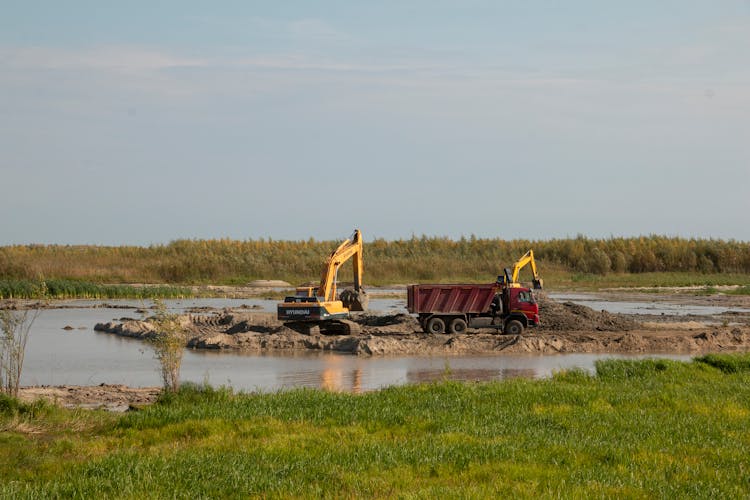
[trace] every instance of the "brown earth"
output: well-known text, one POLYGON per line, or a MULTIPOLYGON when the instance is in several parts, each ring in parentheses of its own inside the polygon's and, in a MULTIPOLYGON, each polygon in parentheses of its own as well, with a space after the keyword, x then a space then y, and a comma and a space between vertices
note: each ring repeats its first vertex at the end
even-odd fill
MULTIPOLYGON (((570 302, 558 302, 541 295, 540 300, 541 327, 527 329, 521 336, 499 335, 494 329, 470 329, 464 334, 423 334, 415 317, 405 313, 354 315, 352 319, 361 325, 362 332, 358 335, 304 335, 285 327, 272 313, 241 310, 214 311, 208 314, 187 314, 179 318, 188 335, 187 347, 198 349, 221 349, 266 352, 290 350, 311 350, 332 351, 362 355, 421 355, 531 353, 539 354, 562 353, 682 353, 741 350, 750 348, 750 329, 748 322, 715 324, 672 316, 672 322, 659 315, 658 321, 643 322, 630 315, 608 313, 570 302)), ((153 327, 148 321, 127 320, 96 325, 96 331, 125 336, 146 339, 152 335, 153 327)))

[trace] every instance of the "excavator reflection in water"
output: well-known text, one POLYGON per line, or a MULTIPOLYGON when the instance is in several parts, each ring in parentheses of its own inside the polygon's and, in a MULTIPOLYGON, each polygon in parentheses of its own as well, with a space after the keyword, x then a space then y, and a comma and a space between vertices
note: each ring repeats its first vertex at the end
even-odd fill
POLYGON ((320 387, 325 390, 332 392, 347 392, 357 394, 362 393, 362 368, 354 368, 349 374, 345 370, 340 364, 341 359, 333 355, 327 359, 326 366, 321 373, 320 378, 320 387))
POLYGON ((328 333, 341 334, 357 334, 361 331, 358 324, 348 319, 350 311, 366 311, 369 299, 362 286, 363 258, 363 245, 361 232, 356 228, 351 238, 345 240, 330 255, 324 265, 319 286, 315 287, 297 287, 295 296, 287 296, 283 303, 277 304, 277 316, 285 325, 294 330, 306 334, 328 333), (353 262, 353 289, 345 289, 337 298, 337 276, 339 268, 351 258, 353 262))

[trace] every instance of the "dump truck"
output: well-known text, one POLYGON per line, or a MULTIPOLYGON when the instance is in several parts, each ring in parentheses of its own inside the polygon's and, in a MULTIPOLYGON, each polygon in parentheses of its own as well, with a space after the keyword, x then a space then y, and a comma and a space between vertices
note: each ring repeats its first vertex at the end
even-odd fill
POLYGON ((416 314, 423 332, 436 334, 447 333, 463 333, 468 328, 492 327, 507 334, 519 335, 528 327, 540 324, 539 308, 531 289, 523 286, 518 280, 520 270, 530 263, 533 273, 532 281, 534 289, 541 289, 543 282, 539 276, 533 254, 531 250, 515 263, 512 270, 506 268, 493 284, 416 284, 407 286, 407 311, 416 314))

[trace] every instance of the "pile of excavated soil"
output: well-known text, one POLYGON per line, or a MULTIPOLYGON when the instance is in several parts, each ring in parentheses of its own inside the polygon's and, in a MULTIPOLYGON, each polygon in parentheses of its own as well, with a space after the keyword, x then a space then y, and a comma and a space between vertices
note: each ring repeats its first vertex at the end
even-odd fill
POLYGON ((557 302, 544 295, 537 296, 541 321, 540 331, 580 331, 584 330, 613 332, 634 330, 640 326, 638 322, 624 314, 611 313, 606 311, 596 311, 586 306, 569 302, 557 302))
POLYGON ((422 331, 419 323, 415 317, 409 314, 403 313, 394 313, 392 314, 384 314, 380 315, 374 314, 361 314, 353 317, 352 319, 362 326, 363 331, 376 334, 379 333, 409 333, 422 331))

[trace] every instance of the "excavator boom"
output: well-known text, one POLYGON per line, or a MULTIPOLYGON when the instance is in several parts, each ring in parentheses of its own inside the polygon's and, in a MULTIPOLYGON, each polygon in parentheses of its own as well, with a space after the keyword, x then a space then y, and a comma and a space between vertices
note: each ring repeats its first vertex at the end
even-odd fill
POLYGON ((543 289, 543 281, 539 276, 534 256, 533 250, 530 250, 520 258, 514 265, 511 273, 510 274, 510 286, 520 286, 518 280, 520 272, 526 265, 530 265, 533 275, 532 285, 534 289, 543 289))
POLYGON ((320 284, 318 288, 317 295, 322 301, 328 301, 335 300, 336 294, 338 269, 349 259, 353 258, 354 290, 358 293, 362 287, 362 254, 363 246, 361 232, 356 228, 351 238, 346 240, 335 250, 331 254, 327 260, 322 272, 321 277, 320 284))

